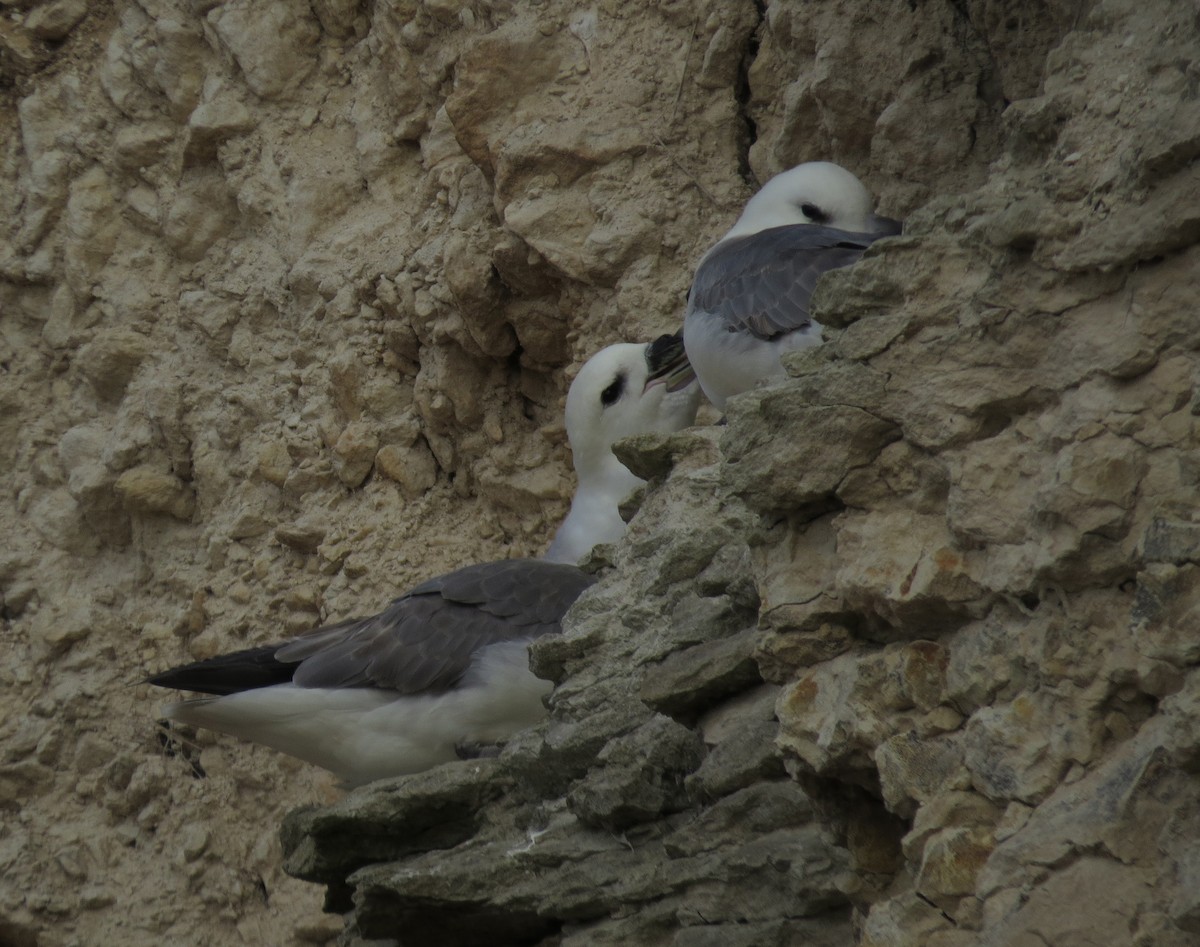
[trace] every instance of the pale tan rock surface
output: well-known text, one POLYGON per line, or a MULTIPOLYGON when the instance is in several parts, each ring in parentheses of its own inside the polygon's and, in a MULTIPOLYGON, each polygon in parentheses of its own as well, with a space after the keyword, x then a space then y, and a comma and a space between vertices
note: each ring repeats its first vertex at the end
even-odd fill
POLYGON ((0 445, 4 652, 0 675, 0 940, 26 946, 334 943, 343 922, 320 913, 320 889, 285 875, 277 832, 289 809, 339 798, 327 777, 272 753, 209 735, 164 740, 144 673, 377 609, 404 587, 463 562, 541 551, 572 488, 560 410, 572 366, 606 343, 676 328, 692 266, 762 178, 805 159, 834 158, 859 174, 907 230, 818 292, 831 344, 795 358, 792 381, 736 400, 727 427, 639 446, 632 461, 660 481, 567 636, 538 650, 538 667, 560 681, 553 724, 522 737, 501 761, 446 768, 398 789, 369 789, 288 828, 293 869, 328 881, 364 867, 347 938, 389 934, 417 903, 436 943, 439 918, 478 932, 563 936, 565 943, 969 945, 1104 943, 1189 945, 1200 931, 1197 856, 1196 419, 1200 121, 1194 16, 1170 1, 1033 4, 702 3, 201 2, 158 0, 97 5, 54 0, 5 5, 0 31, 0 445))

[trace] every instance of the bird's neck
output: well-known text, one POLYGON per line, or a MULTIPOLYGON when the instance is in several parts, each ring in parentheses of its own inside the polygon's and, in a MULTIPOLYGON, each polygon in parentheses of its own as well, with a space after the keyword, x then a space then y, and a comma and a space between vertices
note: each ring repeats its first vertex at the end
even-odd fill
POLYGON ((626 527, 619 514, 619 503, 642 482, 609 453, 607 460, 594 464, 577 464, 578 484, 567 516, 558 530, 546 557, 552 561, 577 562, 595 543, 614 542, 620 538, 626 527))
POLYGON ((644 482, 625 467, 609 450, 605 450, 600 458, 587 458, 584 463, 576 463, 577 483, 576 498, 583 494, 594 500, 603 499, 615 506, 635 488, 644 482))

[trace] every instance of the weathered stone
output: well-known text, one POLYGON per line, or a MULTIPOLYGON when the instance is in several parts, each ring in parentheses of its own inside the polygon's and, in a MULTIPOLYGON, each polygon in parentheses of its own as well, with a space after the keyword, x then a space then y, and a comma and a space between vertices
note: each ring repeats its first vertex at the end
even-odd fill
POLYGON ((133 170, 153 165, 162 159, 174 137, 176 130, 169 122, 147 122, 122 126, 116 132, 113 139, 114 158, 121 167, 133 170))
POLYGON ((881 619, 866 626, 882 635, 927 638, 962 625, 970 615, 972 605, 985 598, 981 562, 951 536, 942 517, 920 516, 890 510, 868 515, 846 515, 839 532, 838 583, 856 612, 881 619))
POLYGON ((36 7, 24 21, 25 28, 39 38, 49 40, 62 40, 87 14, 87 0, 54 0, 52 2, 36 7))
POLYGON ((960 739, 921 740, 912 732, 895 735, 882 743, 874 753, 884 800, 890 811, 904 817, 911 817, 918 806, 939 794, 951 790, 966 789, 969 783, 969 775, 964 765, 960 739))
POLYGON ((63 218, 66 235, 64 246, 64 258, 69 284, 77 293, 85 291, 89 282, 108 260, 115 248, 119 231, 118 212, 111 179, 100 166, 96 166, 71 182, 63 218))
POLYGON ((747 720, 723 740, 712 746, 697 770, 686 779, 689 793, 701 798, 715 798, 754 784, 760 780, 784 775, 784 766, 775 746, 779 726, 774 720, 747 720))
MULTIPOLYGON (((983 920, 986 933, 983 942, 990 946, 1018 942, 1015 938, 1035 935, 1050 943, 1072 943, 1103 942, 1112 936, 1113 931, 1128 929, 1129 917, 1139 916, 1138 893, 1155 884, 1153 873, 1135 866, 1127 866, 1103 857, 1083 855, 1047 878, 1016 904, 997 897, 985 902, 983 920), (1063 910, 1064 903, 1071 905, 1069 910, 1063 910)), ((1184 947, 1190 935, 1164 930, 1153 942, 1168 947, 1184 947)))
POLYGON ((786 683, 800 669, 829 660, 851 648, 853 639, 849 630, 838 625, 823 623, 811 630, 790 630, 796 626, 802 627, 811 613, 810 609, 793 606, 780 606, 762 617, 769 627, 781 627, 785 629, 782 633, 766 634, 759 639, 755 652, 755 658, 764 679, 776 683, 786 683))
POLYGON ((1184 855, 1179 861, 1180 879, 1179 888, 1171 904, 1170 915, 1172 922, 1179 930, 1193 934, 1200 933, 1200 888, 1196 887, 1200 879, 1200 853, 1193 851, 1184 855))
POLYGON ((751 629, 728 638, 702 644, 673 654, 660 664, 648 668, 639 691, 640 698, 657 711, 677 718, 694 715, 722 698, 755 685, 761 681, 753 655, 758 630, 751 629))
POLYGON ((937 647, 922 642, 889 646, 886 650, 868 655, 844 654, 797 675, 782 691, 776 708, 781 726, 779 744, 821 775, 876 768, 867 764, 864 754, 874 754, 888 731, 906 721, 916 723, 912 710, 929 700, 923 691, 931 683, 929 673, 932 669, 935 685, 945 665, 937 647))
POLYGON ((187 121, 189 135, 187 147, 188 153, 194 158, 214 150, 217 144, 232 136, 249 131, 254 127, 255 121, 253 114, 232 92, 216 84, 211 90, 206 88, 203 99, 190 114, 187 121))
POLYGON ((476 817, 481 805, 503 791, 500 783, 492 777, 497 763, 492 760, 479 760, 463 766, 454 764, 411 777, 379 781, 345 797, 336 807, 295 811, 287 818, 281 836, 290 872, 299 876, 320 880, 347 875, 357 867, 388 856, 399 844, 407 853, 444 849, 471 837, 478 828, 476 817))
POLYGON ((322 521, 314 519, 303 519, 289 524, 282 524, 276 527, 274 535, 277 540, 285 545, 304 553, 310 553, 315 552, 325 539, 329 527, 322 521))
POLYGON ((964 760, 977 789, 993 799, 1012 799, 1035 804, 1058 786, 1073 760, 1087 762, 1094 751, 1095 731, 1086 709, 1068 709, 1060 698, 1043 692, 1019 695, 1014 701, 977 711, 967 722, 964 737, 964 760), (1045 721, 1055 719, 1060 725, 1052 731, 1047 730, 1045 721))
POLYGON ((153 25, 158 56, 153 68, 153 82, 163 93, 175 117, 181 121, 193 110, 199 99, 206 72, 211 66, 211 50, 198 24, 186 17, 168 14, 158 16, 153 25))
POLYGON ((323 29, 335 37, 345 39, 355 35, 361 35, 365 30, 366 23, 363 14, 355 0, 315 0, 312 7, 323 29))
POLYGON ((0 28, 0 47, 8 60, 12 62, 12 68, 19 73, 28 73, 34 71, 43 59, 44 54, 31 34, 16 24, 6 21, 0 28))
POLYGON ((738 833, 738 827, 754 826, 753 832, 764 834, 785 828, 805 825, 813 819, 813 812, 810 800, 798 786, 788 779, 772 782, 762 782, 729 795, 700 812, 690 821, 664 838, 663 845, 669 858, 690 857, 727 846, 738 833))
MULTIPOLYGON (((848 701, 848 689, 854 686, 850 677, 864 671, 851 664, 843 664, 843 674, 829 673, 841 660, 835 658, 819 677, 811 675, 799 678, 781 693, 777 713, 781 723, 780 743, 818 773, 825 773, 864 752, 861 739, 854 739, 858 731, 867 729, 869 723, 864 716, 853 715, 851 710, 838 714, 835 707, 848 701)), ((871 731, 881 733, 877 720, 871 720, 871 731)))
POLYGON ((715 442, 718 434, 713 428, 694 428, 669 434, 645 433, 621 439, 613 446, 613 452, 621 462, 638 477, 650 481, 662 478, 673 469, 686 457, 691 465, 698 468, 713 463, 716 459, 715 442))
POLYGON ((760 780, 783 776, 783 764, 774 744, 778 728, 774 710, 779 688, 765 684, 725 701, 701 716, 696 725, 708 749, 700 767, 686 779, 686 788, 693 799, 702 800, 719 797, 754 784, 760 780))
POLYGON ((277 440, 264 446, 259 453, 257 471, 264 479, 278 487, 282 487, 286 481, 292 466, 292 459, 285 444, 277 440))
POLYGON ((383 445, 375 456, 374 462, 382 474, 399 484, 404 495, 411 500, 421 496, 437 482, 437 464, 431 452, 422 444, 418 443, 408 447, 393 445, 383 445))
POLYGON ((137 369, 150 352, 149 341, 141 333, 117 330, 104 333, 95 339, 80 352, 80 368, 99 395, 106 400, 115 400, 121 397, 137 369))
POLYGON ((683 779, 699 765, 703 755, 701 740, 693 732, 663 717, 656 716, 638 730, 612 740, 599 754, 597 761, 601 764, 571 790, 567 797, 571 810, 585 823, 616 830, 654 819, 665 813, 684 808, 683 779))
POLYGON ((992 829, 1001 817, 995 805, 977 793, 962 791, 947 791, 933 796, 918 809, 910 831, 901 842, 907 857, 919 863, 926 843, 948 828, 957 829, 992 829))
POLYGON ((210 843, 210 833, 204 825, 194 825, 184 831, 181 837, 181 851, 186 861, 194 861, 202 855, 210 843))
POLYGON ((201 260, 213 245, 229 232, 236 215, 236 209, 224 181, 218 176, 204 170, 197 170, 185 178, 186 186, 176 190, 174 198, 166 208, 163 218, 162 231, 164 237, 183 261, 190 262, 201 260))
POLYGON ((306 78, 316 65, 314 47, 319 37, 319 30, 308 4, 284 2, 264 7, 236 0, 221 6, 209 17, 222 42, 230 50, 249 86, 258 95, 264 98, 275 98, 295 88, 306 78))
POLYGON ((1155 518, 1150 524, 1143 539, 1143 553, 1147 561, 1179 564, 1200 562, 1200 524, 1167 520, 1162 518, 1155 518))
POLYGON ((826 344, 786 357, 785 379, 734 400, 727 423, 621 446, 621 456, 648 480, 624 539, 588 559, 599 579, 557 637, 533 647, 533 664, 556 681, 546 723, 514 736, 496 761, 448 766, 389 788, 409 815, 389 825, 385 805, 310 814, 313 862, 345 914, 344 942, 971 946, 1111 942, 1189 946, 1195 940, 1198 29, 1188 3, 897 4, 880 17, 860 1, 536 7, 431 0, 123 3, 110 15, 70 0, 7 3, 0 18, 0 603, 12 659, 0 666, 0 939, 144 946, 205 930, 206 943, 322 942, 343 924, 317 918, 317 892, 284 876, 274 827, 290 807, 335 799, 338 790, 304 764, 209 732, 158 728, 158 696, 127 686, 149 671, 281 639, 335 617, 364 614, 422 580, 471 561, 540 553, 565 509, 571 478, 561 414, 566 382, 586 355, 615 340, 645 340, 677 329, 695 262, 731 224, 758 183, 801 160, 831 159, 855 171, 906 232, 820 279, 810 305, 826 344), (122 471, 170 471, 196 493, 186 522, 128 510, 117 487, 122 471), (349 490, 335 445, 348 424, 375 433, 380 476, 349 490), (759 672, 780 687, 737 693, 722 648, 755 627, 759 672), (680 697, 685 725, 656 716, 638 696, 644 680, 680 697))
POLYGON ((927 842, 916 882, 921 893, 936 903, 945 903, 950 899, 973 893, 977 874, 994 847, 994 839, 989 831, 978 829, 945 829, 927 842))
POLYGON ((1130 615, 1132 630, 1140 650, 1150 657, 1183 666, 1194 664, 1200 656, 1200 643, 1186 631, 1200 606, 1200 588, 1196 587, 1200 574, 1200 567, 1190 563, 1185 565, 1152 564, 1138 575, 1136 591, 1130 615))
POLYGON ((124 471, 115 481, 114 489, 130 510, 145 513, 164 513, 183 521, 189 521, 195 508, 195 495, 178 477, 148 464, 124 471))
POLYGON ((230 538, 239 540, 250 539, 263 535, 270 529, 270 524, 258 511, 251 509, 244 509, 230 525, 229 530, 230 538))
MULTIPOLYGON (((834 947, 852 936, 848 923, 839 923, 840 912, 830 912, 816 920, 799 920, 763 923, 701 924, 680 929, 670 941, 672 947, 759 947, 766 945, 804 944, 808 947, 834 947)), ((625 939, 616 943, 629 943, 625 939)))
POLYGON ((43 643, 53 655, 60 655, 75 644, 89 638, 98 622, 94 610, 86 604, 80 603, 66 610, 52 608, 41 611, 36 615, 31 630, 36 639, 43 643))
POLYGON ((363 422, 353 422, 344 428, 333 448, 336 458, 334 468, 340 480, 347 486, 352 488, 360 486, 370 474, 378 448, 378 437, 372 426, 363 422))
POLYGON ((51 496, 45 497, 47 518, 45 522, 68 548, 75 545, 78 538, 71 535, 85 525, 114 542, 123 542, 128 536, 128 519, 114 490, 114 477, 104 460, 104 452, 108 445, 106 432, 96 425, 79 425, 64 432, 58 444, 58 458, 67 477, 67 492, 76 505, 73 509, 65 508, 51 496), (77 521, 82 515, 83 523, 77 521))
POLYGON ((839 485, 852 469, 869 464, 899 433, 895 426, 855 407, 814 406, 787 385, 751 391, 732 401, 727 410, 729 424, 720 448, 728 461, 722 468, 727 490, 757 510, 776 511, 831 501, 839 485), (784 430, 803 429, 827 448, 820 456, 803 455, 804 449, 779 433, 784 430))

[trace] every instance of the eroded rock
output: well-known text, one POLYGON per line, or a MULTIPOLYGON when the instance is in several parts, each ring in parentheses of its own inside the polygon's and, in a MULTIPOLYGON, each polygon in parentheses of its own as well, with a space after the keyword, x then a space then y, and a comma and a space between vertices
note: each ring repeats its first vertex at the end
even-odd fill
POLYGON ((560 407, 572 366, 604 344, 675 330, 693 267, 762 179, 802 160, 833 159, 857 172, 906 231, 820 283, 813 304, 827 343, 787 359, 788 380, 737 399, 725 424, 630 445, 623 455, 648 481, 625 541, 590 560, 601 576, 559 637, 534 648, 534 667, 557 682, 547 724, 517 736, 497 761, 464 763, 340 799, 289 821, 290 865, 329 884, 350 945, 403 930, 415 943, 722 944, 1002 945, 1026 940, 1189 944, 1196 938, 1196 421, 1197 417, 1195 20, 1186 4, 956 4, 878 12, 856 2, 574 8, 568 5, 142 2, 107 12, 53 0, 9 5, 0 30, 0 84, 9 90, 0 251, 0 455, 7 480, 0 600, 10 658, 0 670, 0 807, 19 813, 0 846, 0 929, 18 942, 128 943, 332 940, 341 921, 319 917, 316 890, 283 874, 274 833, 288 808, 334 801, 338 792, 300 763, 207 733, 159 730, 142 674, 373 611, 420 580, 470 561, 541 552, 571 493, 560 407))

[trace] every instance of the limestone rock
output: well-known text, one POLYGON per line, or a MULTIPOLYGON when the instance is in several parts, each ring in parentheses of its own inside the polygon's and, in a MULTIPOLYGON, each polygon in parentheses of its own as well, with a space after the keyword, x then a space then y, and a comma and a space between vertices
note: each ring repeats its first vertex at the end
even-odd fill
POLYGON ((116 205, 111 179, 100 166, 96 166, 71 182, 63 215, 66 234, 64 245, 65 264, 71 286, 78 292, 82 291, 114 251, 119 230, 116 205))
POLYGON ((336 457, 335 468, 338 477, 345 485, 352 488, 360 486, 369 474, 372 468, 378 448, 378 437, 371 427, 361 422, 353 422, 343 430, 334 446, 334 452, 336 457))
POLYGON ((306 78, 316 65, 313 47, 319 37, 319 29, 307 4, 285 2, 264 7, 236 0, 219 7, 209 18, 224 45, 230 50, 250 88, 262 98, 275 98, 294 88, 306 78))
POLYGON ((742 497, 755 509, 778 510, 825 501, 852 470, 870 463, 899 433, 894 426, 856 407, 814 407, 796 390, 783 387, 759 389, 745 394, 728 407, 729 426, 721 448, 731 462, 725 469, 730 491, 742 497), (799 428, 813 432, 828 448, 820 457, 781 453, 778 447, 787 441, 779 432, 799 428), (751 417, 760 423, 752 426, 751 417))
POLYGON ((918 806, 945 792, 966 788, 969 782, 969 775, 963 760, 962 740, 954 737, 921 739, 914 731, 890 737, 875 750, 875 758, 884 800, 890 810, 905 817, 911 816, 918 806))
POLYGON ((752 655, 756 632, 752 630, 729 638, 703 644, 676 652, 660 665, 649 669, 640 690, 640 697, 655 710, 672 716, 693 714, 728 694, 740 692, 758 683, 760 679, 752 655))
POLYGON ((310 518, 300 520, 290 524, 283 524, 277 527, 274 536, 282 543, 298 551, 306 553, 315 552, 325 539, 328 529, 326 524, 318 520, 310 518))
POLYGON ((152 73, 154 84, 161 88, 175 116, 182 119, 196 106, 209 64, 211 54, 200 27, 189 18, 167 14, 158 17, 153 25, 158 55, 152 73))
POLYGON ((37 639, 54 654, 59 655, 75 644, 86 640, 93 631, 97 621, 97 617, 91 608, 81 604, 66 611, 52 608, 39 612, 32 629, 37 639))
POLYGON ((994 840, 988 830, 970 828, 946 828, 926 842, 916 883, 923 894, 938 902, 944 903, 946 899, 974 893, 977 874, 994 848, 994 840))
POLYGON ((115 330, 98 336, 80 351, 79 367, 99 395, 106 400, 114 400, 120 398, 141 363, 149 353, 149 342, 141 333, 119 330, 115 330))
POLYGON ((286 481, 292 466, 292 459, 284 443, 276 441, 264 446, 259 454, 257 471, 264 479, 278 487, 282 487, 286 481))
POLYGON ((687 729, 658 716, 631 733, 609 742, 598 758, 599 766, 572 789, 567 798, 569 807, 584 823, 619 830, 657 817, 663 812, 682 807, 683 778, 697 767, 702 755, 699 739, 687 729))
POLYGON ((61 40, 87 15, 87 5, 85 0, 56 0, 35 8, 25 20, 24 27, 39 38, 49 40, 61 40))
POLYGON ((1200 481, 1195 13, 1187 3, 661 4, 146 0, 93 11, 72 0, 6 3, 0 23, 0 937, 17 943, 1193 944, 1199 930, 1196 484, 1200 481), (477 760, 344 794, 302 762, 204 731, 161 727, 158 695, 134 683, 162 668, 373 612, 405 589, 464 563, 542 552, 571 495, 562 411, 568 378, 588 354, 678 329, 691 273, 774 172, 808 159, 838 161, 906 222, 855 265, 824 275, 813 297, 825 344, 785 358, 786 377, 733 400, 725 422, 619 448, 646 483, 624 538, 587 562, 597 577, 560 634, 530 648, 549 716, 477 760))
POLYGON ((254 127, 255 122, 253 114, 236 96, 232 91, 217 82, 206 83, 202 99, 188 117, 188 152, 196 159, 216 150, 217 145, 229 137, 249 131, 254 127))
POLYGON ((437 464, 431 452, 424 445, 416 444, 409 447, 402 447, 395 445, 384 445, 377 453, 374 461, 380 472, 400 485, 402 491, 407 498, 414 499, 421 496, 437 482, 437 464))
POLYGON ((125 471, 115 480, 114 489, 129 509, 145 513, 165 513, 179 520, 187 521, 191 518, 195 505, 194 495, 176 476, 149 465, 136 467, 125 471))
POLYGON ((33 72, 44 59, 34 37, 26 30, 14 23, 5 22, 0 29, 0 45, 11 64, 10 68, 18 74, 33 72))
POLYGON ((321 879, 332 873, 347 874, 401 845, 411 852, 435 851, 471 838, 479 828, 475 815, 480 806, 501 793, 501 783, 495 779, 495 761, 481 760, 466 766, 442 767, 409 779, 383 781, 345 799, 337 808, 321 810, 298 810, 290 815, 283 829, 283 843, 289 859, 289 870, 300 876, 321 879), (367 836, 357 835, 358 829, 369 822, 373 827, 367 836), (326 848, 326 842, 338 844, 340 850, 335 854, 326 848), (452 793, 448 781, 456 787, 452 793))
POLYGON ((322 29, 340 39, 345 39, 355 35, 361 36, 367 25, 366 19, 355 0, 317 0, 313 5, 313 10, 321 24, 322 29))
POLYGON ((197 171, 187 176, 184 187, 177 190, 174 198, 167 207, 162 222, 162 234, 183 260, 193 262, 202 259, 212 245, 228 232, 235 215, 229 193, 221 179, 209 172, 197 171))

